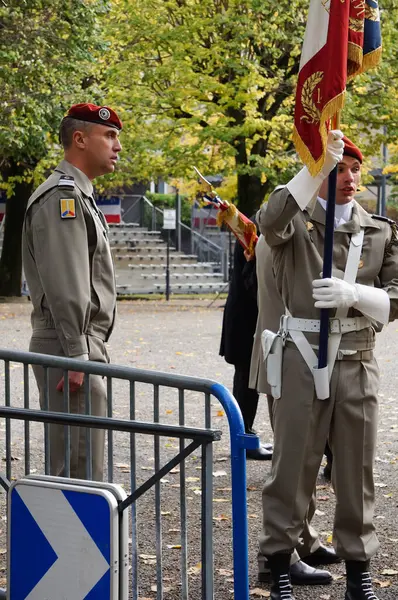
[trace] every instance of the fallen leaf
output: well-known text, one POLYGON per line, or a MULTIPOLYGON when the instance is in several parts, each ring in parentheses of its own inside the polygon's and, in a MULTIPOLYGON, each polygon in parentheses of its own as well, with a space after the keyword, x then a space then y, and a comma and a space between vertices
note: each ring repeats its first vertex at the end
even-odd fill
POLYGON ((381 572, 382 575, 396 575, 398 574, 398 570, 392 569, 390 569, 386 568, 388 569, 383 569, 381 572))
POLYGON ((267 591, 260 588, 255 588, 249 592, 249 595, 252 596, 256 596, 264 598, 269 598, 270 596, 270 592, 267 591))
POLYGON ((167 548, 170 549, 181 549, 181 544, 177 544, 173 545, 167 545, 167 548))
POLYGON ((233 575, 233 571, 232 570, 224 569, 220 568, 222 569, 218 569, 218 573, 221 575, 228 576, 228 577, 233 575))
POLYGON ((216 414, 217 417, 223 417, 225 414, 223 410, 218 410, 216 414))
POLYGON ((195 575, 200 573, 202 569, 202 566, 201 561, 194 566, 190 567, 187 572, 191 575, 195 575))
POLYGON ((381 580, 375 579, 374 582, 375 583, 381 588, 386 588, 391 586, 391 581, 389 580, 381 580))
POLYGON ((225 471, 214 471, 213 474, 214 477, 218 477, 227 476, 227 472, 225 471))

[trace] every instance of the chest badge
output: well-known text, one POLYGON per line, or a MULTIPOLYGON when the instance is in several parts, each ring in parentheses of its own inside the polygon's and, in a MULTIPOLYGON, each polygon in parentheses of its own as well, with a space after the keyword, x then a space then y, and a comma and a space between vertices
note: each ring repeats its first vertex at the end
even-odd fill
POLYGON ((76 218, 75 201, 76 200, 72 198, 68 198, 66 199, 60 199, 60 214, 62 219, 65 219, 76 218))
POLYGON ((306 223, 306 228, 308 232, 312 232, 314 228, 314 226, 312 222, 308 221, 306 223))

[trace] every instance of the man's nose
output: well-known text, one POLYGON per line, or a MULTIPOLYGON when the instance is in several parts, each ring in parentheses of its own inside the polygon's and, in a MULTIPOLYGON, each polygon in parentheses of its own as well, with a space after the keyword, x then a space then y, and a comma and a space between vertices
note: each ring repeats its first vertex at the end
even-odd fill
POLYGON ((114 151, 119 152, 121 151, 122 147, 121 143, 120 142, 118 138, 116 141, 116 143, 114 147, 114 151))

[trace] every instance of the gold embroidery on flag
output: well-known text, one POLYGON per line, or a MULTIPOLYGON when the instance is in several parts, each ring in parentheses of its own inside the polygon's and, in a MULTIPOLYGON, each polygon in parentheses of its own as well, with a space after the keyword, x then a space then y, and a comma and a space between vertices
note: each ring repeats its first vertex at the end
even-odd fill
POLYGON ((365 18, 369 20, 377 22, 380 20, 380 16, 379 9, 378 7, 371 7, 370 5, 366 4, 365 11, 365 18))
POLYGON ((303 110, 305 115, 301 116, 301 120, 314 124, 319 123, 321 114, 319 110, 313 100, 313 95, 317 87, 321 82, 324 76, 324 72, 318 71, 314 73, 304 82, 301 95, 301 99, 303 110))
POLYGON ((350 17, 349 22, 349 27, 352 31, 357 32, 363 32, 364 30, 364 20, 362 19, 358 19, 350 17))

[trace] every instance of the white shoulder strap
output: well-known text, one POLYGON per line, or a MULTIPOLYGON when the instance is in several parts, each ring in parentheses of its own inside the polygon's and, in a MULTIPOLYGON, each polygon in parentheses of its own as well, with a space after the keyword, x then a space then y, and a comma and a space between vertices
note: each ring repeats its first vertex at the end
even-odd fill
MULTIPOLYGON (((351 237, 344 278, 347 283, 354 284, 356 280, 364 238, 364 230, 362 227, 359 232, 353 234, 351 237)), ((342 333, 337 333, 335 334, 330 334, 328 346, 328 359, 329 381, 332 375, 333 370, 341 340, 342 333)), ((341 308, 336 310, 336 318, 343 318, 347 316, 348 310, 347 308, 341 308)))

